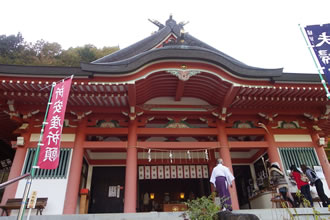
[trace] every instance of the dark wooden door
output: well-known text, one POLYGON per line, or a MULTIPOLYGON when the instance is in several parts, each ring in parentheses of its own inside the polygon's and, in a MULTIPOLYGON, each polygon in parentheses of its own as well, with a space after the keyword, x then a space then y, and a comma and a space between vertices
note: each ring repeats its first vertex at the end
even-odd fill
POLYGON ((249 165, 233 165, 233 169, 235 180, 236 187, 238 198, 239 203, 240 207, 245 205, 247 204, 250 208, 248 191, 249 184, 249 180, 252 180, 252 177, 250 167, 249 165))
POLYGON ((93 170, 91 188, 91 194, 89 208, 89 213, 122 213, 123 211, 124 192, 125 176, 125 167, 94 167, 93 170), (112 191, 109 196, 109 189, 116 189, 117 186, 120 186, 119 194, 112 191), (119 195, 118 199, 117 195, 119 195))

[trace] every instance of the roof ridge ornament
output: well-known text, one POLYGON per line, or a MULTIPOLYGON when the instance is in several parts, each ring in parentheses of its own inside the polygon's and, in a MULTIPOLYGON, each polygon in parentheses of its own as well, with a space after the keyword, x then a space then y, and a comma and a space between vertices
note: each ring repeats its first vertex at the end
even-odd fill
POLYGON ((187 23, 188 25, 189 21, 183 21, 179 23, 179 27, 180 26, 183 28, 187 23))
POLYGON ((165 22, 166 26, 170 27, 172 30, 176 25, 177 27, 177 22, 171 17, 173 17, 171 13, 169 19, 165 22))
POLYGON ((150 22, 154 24, 158 27, 159 27, 159 30, 165 27, 165 25, 164 25, 158 21, 154 19, 148 19, 150 22))

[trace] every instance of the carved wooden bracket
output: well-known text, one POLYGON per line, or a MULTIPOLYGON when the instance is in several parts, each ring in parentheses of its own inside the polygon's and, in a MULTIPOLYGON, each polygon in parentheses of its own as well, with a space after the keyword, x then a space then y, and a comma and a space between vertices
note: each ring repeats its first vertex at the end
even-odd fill
POLYGON ((180 80, 185 81, 189 80, 190 77, 198 74, 201 73, 201 72, 197 70, 187 69, 182 70, 180 69, 173 69, 171 70, 167 70, 167 72, 179 78, 180 80))

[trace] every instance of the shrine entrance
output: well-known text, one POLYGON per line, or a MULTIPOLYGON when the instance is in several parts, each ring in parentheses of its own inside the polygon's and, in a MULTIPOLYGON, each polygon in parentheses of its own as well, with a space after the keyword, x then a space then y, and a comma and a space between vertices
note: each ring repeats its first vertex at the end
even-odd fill
MULTIPOLYGON (((204 196, 209 196, 211 192, 209 180, 207 179, 165 179, 163 180, 139 180, 139 209, 137 209, 141 212, 156 211, 172 211, 170 205, 180 207, 180 204, 189 200, 204 196)), ((174 211, 180 211, 179 209, 174 211)))
POLYGON ((138 198, 138 211, 142 212, 157 211, 179 211, 184 207, 183 203, 189 200, 204 196, 209 196, 211 192, 207 165, 154 165, 150 166, 139 166, 138 198), (180 210, 171 210, 176 207, 180 210))
POLYGON ((124 205, 124 195, 125 173, 125 167, 94 167, 93 170, 91 186, 91 192, 90 196, 89 209, 88 213, 122 213, 124 205))

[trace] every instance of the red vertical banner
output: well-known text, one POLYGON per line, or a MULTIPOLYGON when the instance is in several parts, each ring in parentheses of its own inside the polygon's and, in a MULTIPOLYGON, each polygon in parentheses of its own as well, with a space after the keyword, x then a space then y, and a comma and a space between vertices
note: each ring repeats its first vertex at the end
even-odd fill
POLYGON ((59 83, 54 86, 51 99, 51 103, 49 105, 47 117, 42 139, 42 142, 40 146, 40 151, 38 159, 38 166, 42 169, 56 169, 59 163, 60 149, 60 143, 67 102, 71 86, 72 78, 70 78, 59 83))

